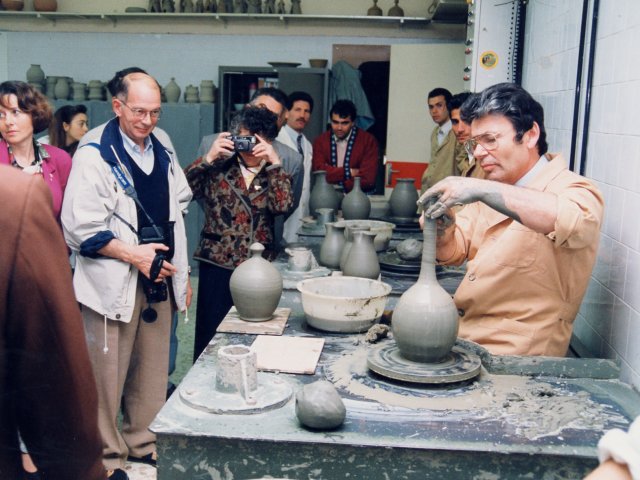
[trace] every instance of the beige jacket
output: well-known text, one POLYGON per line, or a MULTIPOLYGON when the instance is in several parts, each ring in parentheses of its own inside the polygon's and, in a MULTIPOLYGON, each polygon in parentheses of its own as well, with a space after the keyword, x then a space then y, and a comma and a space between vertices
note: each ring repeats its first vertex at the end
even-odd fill
POLYGON ((589 281, 596 256, 603 213, 603 198, 597 188, 586 179, 568 170, 562 157, 557 155, 544 167, 528 188, 555 193, 558 197, 558 214, 554 231, 547 235, 537 233, 480 202, 469 204, 456 215, 456 249, 451 258, 439 260, 444 264, 460 264, 467 258, 467 272, 454 297, 460 316, 460 336, 483 345, 493 354, 564 356, 569 344, 573 323, 589 281))
POLYGON ((431 155, 429 164, 422 176, 422 193, 439 181, 450 175, 458 176, 461 172, 459 162, 459 158, 464 147, 458 143, 453 130, 449 131, 442 144, 438 146, 437 139, 437 135, 438 127, 436 126, 432 132, 431 137, 431 155))

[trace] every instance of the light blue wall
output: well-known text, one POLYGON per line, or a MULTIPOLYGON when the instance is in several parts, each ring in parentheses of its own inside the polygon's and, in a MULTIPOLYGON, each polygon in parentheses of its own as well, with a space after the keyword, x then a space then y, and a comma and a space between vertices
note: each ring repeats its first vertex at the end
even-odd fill
MULTIPOLYGON (((7 57, 5 70, 9 79, 24 80, 27 69, 33 63, 40 64, 46 75, 71 76, 75 81, 86 82, 93 79, 106 81, 119 69, 134 65, 144 68, 157 78, 161 85, 166 85, 173 76, 182 89, 189 84, 198 85, 204 79, 211 79, 218 84, 218 65, 266 66, 268 61, 286 61, 299 62, 307 68, 309 58, 331 58, 333 44, 370 44, 377 45, 429 43, 429 40, 396 39, 390 38, 336 37, 242 36, 224 35, 108 34, 29 32, 5 32, 7 57)), ((0 38, 0 63, 2 60, 2 38, 0 38)), ((0 76, 4 70, 0 64, 0 76)))

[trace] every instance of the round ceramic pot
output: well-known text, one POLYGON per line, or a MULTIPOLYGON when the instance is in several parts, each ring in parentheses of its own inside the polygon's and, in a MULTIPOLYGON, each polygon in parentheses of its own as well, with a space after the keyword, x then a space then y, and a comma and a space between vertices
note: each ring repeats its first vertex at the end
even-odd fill
POLYGON ((57 0, 33 0, 33 6, 35 11, 52 12, 57 11, 57 0))
POLYGON ((389 200, 391 214, 393 218, 411 219, 416 218, 418 194, 413 178, 399 178, 389 200))
POLYGON ((251 257, 237 267, 230 278, 230 288, 233 301, 241 319, 254 322, 265 321, 271 319, 280 299, 283 288, 283 281, 280 272, 268 261, 261 256, 265 246, 259 243, 255 243, 250 246, 251 257))

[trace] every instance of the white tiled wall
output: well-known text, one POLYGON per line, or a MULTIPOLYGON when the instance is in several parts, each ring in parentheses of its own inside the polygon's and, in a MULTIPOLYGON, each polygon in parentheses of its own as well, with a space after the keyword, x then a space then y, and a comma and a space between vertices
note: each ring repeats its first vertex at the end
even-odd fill
MULTIPOLYGON (((640 389, 640 213, 640 124, 637 120, 637 110, 640 103, 640 64, 633 53, 640 40, 640 7, 635 0, 608 0, 600 2, 594 75, 591 96, 591 111, 586 163, 586 175, 596 181, 605 196, 605 218, 602 230, 600 249, 590 284, 575 324, 574 334, 597 356, 619 360, 622 370, 622 378, 640 389)), ((550 150, 568 155, 570 151, 572 113, 582 6, 582 0, 569 0, 562 2, 531 1, 527 11, 524 86, 536 96, 545 108, 550 150)))

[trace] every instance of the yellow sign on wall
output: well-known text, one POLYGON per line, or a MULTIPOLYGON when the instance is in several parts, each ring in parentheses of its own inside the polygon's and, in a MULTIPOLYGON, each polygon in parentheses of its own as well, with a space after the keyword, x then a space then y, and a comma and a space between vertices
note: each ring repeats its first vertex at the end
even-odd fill
POLYGON ((484 51, 480 56, 480 63, 482 67, 488 70, 492 69, 496 67, 498 63, 498 55, 493 51, 484 51))

